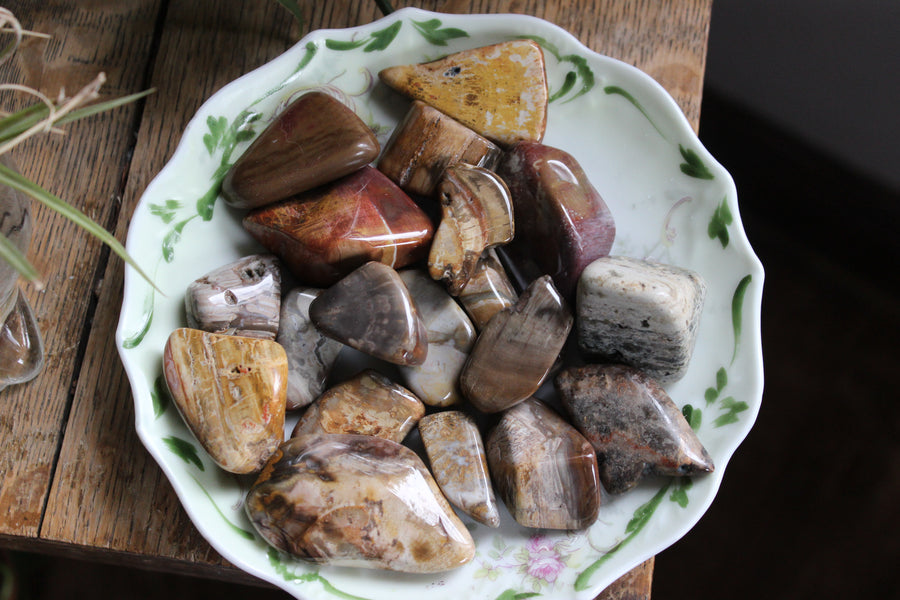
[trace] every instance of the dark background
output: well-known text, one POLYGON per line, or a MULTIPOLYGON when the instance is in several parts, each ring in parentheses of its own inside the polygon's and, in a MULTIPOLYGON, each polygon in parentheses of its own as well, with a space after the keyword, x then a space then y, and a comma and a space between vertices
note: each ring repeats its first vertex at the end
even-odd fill
MULTIPOLYGON (((900 223, 900 120, 895 113, 900 102, 900 3, 892 1, 803 0, 742 2, 718 0, 714 5, 700 139, 736 180, 744 228, 766 270, 762 319, 766 384, 757 424, 728 465, 719 494, 706 515, 683 539, 657 557, 653 596, 658 599, 900 598, 900 400, 893 387, 900 327, 897 227, 900 223)), ((14 552, 0 561, 16 568, 22 599, 47 600, 62 598, 288 598, 279 591, 14 552)))

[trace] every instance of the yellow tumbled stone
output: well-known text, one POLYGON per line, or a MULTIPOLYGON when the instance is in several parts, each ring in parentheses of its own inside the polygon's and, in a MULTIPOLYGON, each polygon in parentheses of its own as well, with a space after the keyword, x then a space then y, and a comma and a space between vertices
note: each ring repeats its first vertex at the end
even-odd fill
POLYGON ((381 80, 399 92, 411 98, 421 100, 469 127, 484 137, 505 145, 512 145, 520 141, 541 141, 546 127, 548 94, 543 53, 539 45, 531 40, 516 40, 464 51, 427 63, 389 67, 378 73, 381 80))

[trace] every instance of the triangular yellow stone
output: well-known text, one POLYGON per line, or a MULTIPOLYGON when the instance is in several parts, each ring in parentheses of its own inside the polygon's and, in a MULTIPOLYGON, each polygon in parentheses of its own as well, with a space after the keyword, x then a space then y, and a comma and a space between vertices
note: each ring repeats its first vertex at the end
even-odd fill
POLYGON ((459 52, 429 63, 390 67, 381 71, 378 76, 388 85, 406 96, 423 101, 467 126, 483 136, 505 145, 512 145, 520 141, 541 141, 546 127, 548 95, 543 53, 539 45, 531 40, 517 40, 459 52))

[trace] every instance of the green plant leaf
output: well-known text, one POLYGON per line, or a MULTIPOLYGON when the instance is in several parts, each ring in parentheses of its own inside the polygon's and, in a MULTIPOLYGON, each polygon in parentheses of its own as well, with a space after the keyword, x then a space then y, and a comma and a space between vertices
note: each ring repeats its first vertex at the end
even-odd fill
POLYGON ((372 33, 371 36, 372 41, 362 50, 365 52, 380 51, 386 49, 393 41, 396 37, 402 26, 402 21, 397 21, 386 28, 372 33))
POLYGON ((681 155, 685 162, 680 165, 681 171, 687 175, 696 178, 710 180, 714 179, 713 173, 709 171, 696 152, 679 144, 679 150, 681 155))
POLYGON ((752 275, 748 274, 740 281, 735 290, 732 301, 732 321, 734 337, 734 347, 732 359, 732 365, 736 358, 742 332, 742 315, 744 298, 748 287, 752 281, 752 275))
POLYGON ((40 275, 33 265, 29 262, 26 256, 21 252, 17 246, 4 235, 0 235, 0 259, 4 260, 18 272, 24 278, 42 288, 43 284, 40 281, 40 275))
POLYGON ((152 402, 155 418, 159 418, 165 413, 171 402, 169 391, 164 377, 161 373, 155 380, 151 393, 152 402))
POLYGON ((305 26, 305 19, 302 8, 296 0, 277 0, 279 4, 286 8, 292 15, 297 22, 300 29, 302 30, 305 26))
POLYGON ((196 449, 193 444, 176 436, 169 436, 162 439, 171 452, 172 452, 189 464, 193 464, 202 471, 206 470, 199 456, 196 449))
POLYGON ((115 237, 76 208, 37 185, 5 165, 0 164, 0 183, 23 192, 69 220, 105 244, 129 265, 155 289, 159 291, 157 286, 129 254, 124 247, 115 237))
POLYGON ((460 38, 469 37, 469 34, 465 31, 454 27, 441 28, 442 22, 438 19, 432 19, 425 21, 412 21, 415 28, 431 45, 446 46, 448 40, 460 38))

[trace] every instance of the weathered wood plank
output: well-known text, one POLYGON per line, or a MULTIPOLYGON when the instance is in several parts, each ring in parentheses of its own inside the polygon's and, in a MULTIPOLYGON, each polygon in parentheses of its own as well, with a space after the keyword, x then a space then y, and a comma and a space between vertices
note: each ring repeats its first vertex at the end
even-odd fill
MULTIPOLYGON (((34 203, 34 231, 29 256, 43 275, 46 287, 41 293, 29 284, 23 287, 35 310, 46 348, 46 367, 36 380, 4 390, 0 407, 0 474, 3 482, 0 492, 0 533, 32 537, 37 534, 69 406, 73 378, 80 361, 79 347, 86 331, 96 269, 104 254, 101 245, 60 217, 34 203)), ((143 78, 143 67, 149 59, 157 1, 134 1, 126 8, 116 6, 117 2, 94 2, 95 7, 36 1, 10 3, 9 8, 22 17, 26 28, 52 34, 52 40, 26 40, 16 57, 0 70, 0 80, 27 84, 54 98, 62 87, 72 94, 100 72, 105 71, 109 80, 102 95, 109 96, 139 91, 143 78)), ((112 223, 119 211, 122 175, 127 170, 133 138, 133 124, 138 107, 131 106, 64 127, 67 135, 39 136, 12 152, 22 173, 54 193, 67 199, 101 224, 112 223)), ((9 109, 25 106, 25 98, 16 97, 3 105, 9 109)))

